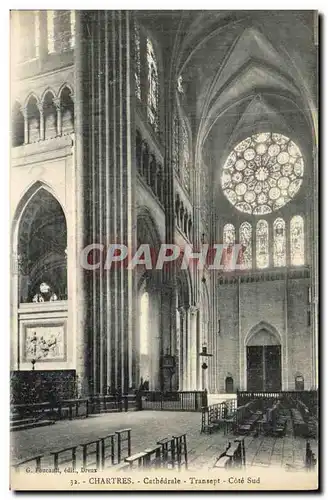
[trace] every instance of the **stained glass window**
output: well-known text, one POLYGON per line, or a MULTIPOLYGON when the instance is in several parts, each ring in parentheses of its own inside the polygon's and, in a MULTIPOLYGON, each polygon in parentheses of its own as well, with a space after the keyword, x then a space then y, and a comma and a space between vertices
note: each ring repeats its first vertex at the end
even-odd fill
POLYGON ((291 219, 290 226, 290 234, 291 256, 291 264, 295 266, 304 265, 304 219, 300 216, 295 216, 291 219))
POLYGON ((299 148, 291 139, 278 133, 260 133, 247 138, 238 144, 229 155, 224 165, 221 180, 222 188, 228 200, 241 212, 258 215, 263 215, 279 209, 291 200, 297 193, 302 185, 304 166, 303 158, 299 148))
POLYGON ((259 220, 256 227, 256 263, 258 268, 265 268, 269 266, 269 238, 268 223, 264 220, 259 220))
POLYGON ((148 100, 147 111, 148 119, 156 131, 158 131, 159 118, 158 114, 159 94, 159 90, 158 71, 156 58, 151 40, 147 37, 147 51, 148 73, 148 100))
POLYGON ((190 170, 189 159, 190 161, 189 152, 189 139, 187 127, 184 121, 182 123, 182 129, 181 131, 182 135, 181 140, 182 138, 182 181, 184 186, 189 192, 190 188, 190 170))
POLYGON ((134 38, 135 60, 135 93, 137 98, 141 100, 141 65, 140 44, 140 32, 138 24, 135 21, 134 28, 134 38))
POLYGON ((246 269, 252 269, 252 225, 247 222, 243 222, 240 226, 239 232, 239 236, 241 247, 241 252, 242 252, 239 265, 246 269))
POLYGON ((223 249, 221 263, 224 267, 225 271, 226 270, 232 269, 232 260, 234 248, 233 249, 235 242, 235 229, 234 225, 230 224, 226 224, 223 229, 223 244, 228 246, 223 249))
POLYGON ((178 174, 180 171, 180 157, 179 159, 180 153, 180 122, 179 117, 177 111, 174 115, 174 119, 173 128, 174 132, 173 143, 173 164, 176 171, 178 174))
POLYGON ((274 246, 274 251, 273 258, 274 266, 277 267, 286 266, 286 238, 285 221, 281 218, 277 218, 274 222, 273 226, 274 246))
POLYGON ((224 226, 223 233, 223 241, 224 245, 233 245, 235 242, 235 228, 233 224, 227 224, 224 226))

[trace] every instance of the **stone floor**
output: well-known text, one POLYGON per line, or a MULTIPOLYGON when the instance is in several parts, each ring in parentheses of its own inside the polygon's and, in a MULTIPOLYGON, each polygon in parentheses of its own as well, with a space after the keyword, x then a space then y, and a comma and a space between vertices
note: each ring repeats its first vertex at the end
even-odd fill
MULTIPOLYGON (((224 450, 229 438, 221 431, 211 435, 200 434, 201 414, 188 412, 152 411, 141 411, 143 412, 113 413, 98 415, 93 415, 86 419, 78 419, 71 421, 61 421, 52 426, 42 427, 26 430, 11 432, 11 444, 12 462, 16 463, 39 454, 47 455, 51 452, 67 447, 81 444, 102 437, 122 428, 131 428, 131 435, 132 453, 136 453, 155 444, 157 440, 175 434, 187 433, 187 438, 189 465, 189 469, 212 468, 216 459, 224 450)), ((249 436, 245 438, 246 458, 246 465, 266 467, 273 466, 300 465, 304 462, 306 439, 292 437, 292 427, 288 427, 285 438, 257 437, 249 436)), ((313 451, 317 454, 317 445, 315 441, 311 442, 313 451)))

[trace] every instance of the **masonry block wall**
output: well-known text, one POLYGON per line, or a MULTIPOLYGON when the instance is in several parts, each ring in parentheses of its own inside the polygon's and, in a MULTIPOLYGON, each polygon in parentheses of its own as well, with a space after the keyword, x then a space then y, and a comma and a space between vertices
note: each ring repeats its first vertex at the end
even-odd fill
POLYGON ((252 330, 259 324, 267 325, 277 332, 277 341, 281 346, 282 390, 295 390, 295 376, 300 373, 304 378, 304 388, 309 389, 313 386, 312 375, 312 351, 311 328, 308 322, 308 278, 301 279, 294 279, 256 282, 228 283, 218 285, 217 290, 221 322, 217 345, 217 384, 219 392, 225 392, 225 378, 232 375, 235 389, 247 390, 247 381, 246 348, 252 330))

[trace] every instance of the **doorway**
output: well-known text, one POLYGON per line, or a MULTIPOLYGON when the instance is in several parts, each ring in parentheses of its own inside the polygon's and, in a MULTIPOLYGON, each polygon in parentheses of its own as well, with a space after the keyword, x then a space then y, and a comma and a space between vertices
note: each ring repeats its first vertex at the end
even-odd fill
POLYGON ((256 345, 247 347, 247 390, 252 392, 271 391, 281 391, 281 345, 256 345))
POLYGON ((230 394, 234 392, 233 387, 233 378, 229 376, 225 378, 225 392, 228 394, 230 394))

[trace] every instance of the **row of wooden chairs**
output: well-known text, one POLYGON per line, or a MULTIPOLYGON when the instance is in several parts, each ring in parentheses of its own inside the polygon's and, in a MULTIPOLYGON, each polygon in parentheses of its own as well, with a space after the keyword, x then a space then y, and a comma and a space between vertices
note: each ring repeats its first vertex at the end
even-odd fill
POLYGON ((225 434, 229 427, 234 427, 236 417, 236 413, 237 409, 235 400, 231 400, 226 402, 215 404, 208 406, 203 406, 202 410, 201 433, 211 433, 224 427, 225 434))
POLYGON ((257 409, 259 405, 257 400, 252 400, 242 406, 237 408, 236 417, 236 426, 235 431, 239 434, 247 434, 252 431, 255 426, 257 422, 262 416, 262 410, 257 409))
POLYGON ((58 469, 65 468, 75 470, 78 465, 85 469, 94 468, 98 470, 102 470, 117 464, 121 463, 122 459, 131 455, 131 429, 121 429, 98 439, 94 440, 78 445, 63 448, 50 453, 50 457, 46 457, 42 455, 35 456, 15 464, 14 467, 17 471, 28 465, 35 468, 36 470, 41 469, 42 464, 58 469))
POLYGON ((214 468, 219 468, 223 469, 239 467, 237 468, 246 467, 246 456, 244 440, 243 438, 241 439, 237 439, 233 442, 229 442, 227 447, 225 451, 219 456, 214 465, 214 468))
POLYGON ((178 436, 174 436, 157 441, 156 445, 136 454, 126 457, 124 461, 129 469, 136 469, 163 468, 179 469, 183 466, 184 468, 188 469, 188 458, 186 434, 183 434, 178 436))

